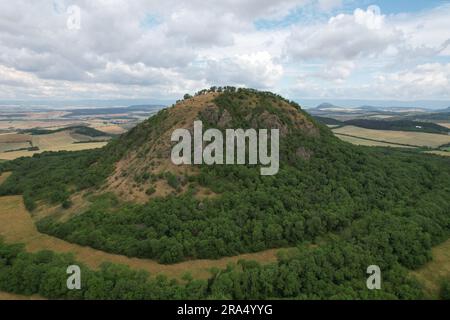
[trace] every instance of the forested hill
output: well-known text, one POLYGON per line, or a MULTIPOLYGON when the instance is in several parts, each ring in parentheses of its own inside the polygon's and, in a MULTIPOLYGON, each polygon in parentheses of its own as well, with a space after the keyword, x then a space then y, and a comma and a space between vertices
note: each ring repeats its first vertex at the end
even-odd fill
MULTIPOLYGON (((190 96, 167 109, 161 111, 123 136, 116 142, 108 146, 105 151, 105 158, 119 158, 116 169, 108 179, 106 189, 114 193, 121 199, 142 203, 148 201, 148 189, 155 188, 154 195, 167 195, 173 191, 171 187, 160 181, 162 175, 168 175, 172 185, 179 185, 171 175, 177 175, 176 179, 181 183, 187 181, 184 176, 191 176, 194 170, 199 169, 188 166, 174 167, 170 161, 171 145, 170 140, 172 132, 176 129, 183 128, 193 131, 193 124, 195 120, 202 120, 205 128, 212 127, 217 128, 223 131, 228 128, 280 129, 281 156, 282 162, 286 163, 310 157, 316 148, 318 151, 327 140, 337 141, 326 127, 317 123, 295 103, 287 100, 275 94, 248 89, 228 88, 219 92, 215 90, 203 91, 192 97, 190 96)), ((188 190, 188 184, 181 189, 188 190)))
POLYGON ((244 264, 241 269, 229 269, 214 276, 202 289, 205 295, 223 298, 348 298, 352 297, 421 298, 421 287, 408 276, 407 269, 415 269, 430 260, 430 247, 448 238, 450 229, 450 159, 398 150, 354 146, 335 138, 327 127, 316 122, 296 104, 274 94, 247 89, 215 88, 185 99, 174 106, 162 111, 99 151, 37 155, 31 159, 22 159, 1 165, 2 170, 14 172, 0 188, 0 194, 24 194, 27 207, 32 211, 41 201, 59 203, 69 210, 75 195, 82 191, 90 205, 64 219, 51 215, 37 222, 40 231, 83 245, 128 256, 154 259, 164 263, 172 263, 187 259, 216 258, 280 247, 302 246, 301 254, 281 259, 278 263, 267 266, 244 264), (227 128, 278 128, 280 132, 280 170, 275 176, 260 176, 259 165, 204 165, 177 167, 170 164, 170 134, 175 127, 191 128, 194 119, 201 119, 206 127, 227 128), (366 267, 376 263, 383 271, 384 291, 368 293, 365 284, 366 267), (319 244, 319 248, 304 251, 311 243, 319 244))

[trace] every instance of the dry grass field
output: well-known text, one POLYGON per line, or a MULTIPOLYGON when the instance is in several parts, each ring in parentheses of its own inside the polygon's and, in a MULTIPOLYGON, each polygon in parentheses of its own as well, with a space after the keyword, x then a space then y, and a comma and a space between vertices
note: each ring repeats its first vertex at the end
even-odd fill
MULTIPOLYGON (((210 260, 204 259, 188 261, 170 265, 164 265, 148 259, 129 258, 125 256, 111 254, 90 248, 77 245, 38 232, 30 215, 25 209, 22 196, 6 196, 0 198, 0 234, 6 242, 13 243, 24 243, 28 251, 35 252, 41 250, 51 250, 56 252, 69 253, 73 253, 79 261, 93 268, 97 268, 104 262, 109 262, 128 265, 132 268, 145 270, 152 274, 163 274, 175 278, 181 278, 184 273, 189 272, 196 278, 207 278, 210 274, 209 269, 214 267, 219 268, 224 268, 231 263, 236 263, 241 259, 257 261, 261 263, 269 263, 277 260, 277 254, 281 249, 273 249, 251 254, 244 254, 232 257, 227 257, 216 260, 210 260)), ((5 179, 4 175, 0 178, 0 182, 5 179)), ((297 250, 295 249, 283 249, 286 250, 297 250)))
POLYGON ((354 126, 346 126, 332 130, 335 134, 344 134, 362 138, 377 140, 388 143, 394 143, 420 147, 429 147, 436 148, 445 144, 450 143, 450 135, 433 134, 429 133, 400 131, 380 130, 367 129, 354 126))
POLYGON ((450 239, 445 242, 439 245, 432 249, 433 260, 418 270, 411 273, 423 284, 428 298, 438 298, 440 287, 441 282, 442 278, 446 278, 450 277, 450 239))
POLYGON ((410 147, 396 144, 381 142, 369 140, 353 137, 343 135, 335 133, 335 134, 338 138, 342 140, 356 145, 367 146, 372 146, 391 147, 412 148, 414 147, 410 147))
POLYGON ((7 133, 5 134, 0 134, 0 143, 22 143, 31 141, 31 135, 12 133, 7 133))
POLYGON ((0 291, 0 301, 3 300, 46 300, 46 299, 37 295, 27 296, 14 294, 0 291))
POLYGON ((449 122, 445 123, 440 122, 442 123, 437 123, 438 125, 448 128, 450 128, 450 123, 449 122))
POLYGON ((83 122, 71 120, 50 119, 48 120, 16 120, 0 121, 0 130, 15 130, 13 131, 24 129, 31 129, 35 128, 48 129, 57 129, 71 125, 71 126, 78 125, 82 124, 83 122))
POLYGON ((25 149, 31 147, 31 143, 29 142, 25 142, 11 143, 8 142, 4 143, 0 143, 0 153, 9 152, 13 152, 16 150, 25 149))
POLYGON ((2 174, 0 176, 0 186, 11 174, 11 172, 6 172, 2 174))
POLYGON ((108 142, 92 142, 90 143, 81 143, 62 146, 64 147, 58 146, 52 147, 45 150, 33 151, 25 151, 27 150, 19 151, 15 151, 3 153, 0 153, 0 160, 13 160, 20 157, 29 157, 37 153, 40 153, 46 151, 78 151, 83 150, 100 148, 105 146, 108 142))
POLYGON ((115 134, 117 135, 126 132, 126 130, 122 127, 118 125, 114 124, 111 125, 107 124, 106 125, 102 124, 93 124, 92 127, 103 132, 110 134, 115 134))
POLYGON ((33 145, 38 147, 42 150, 48 150, 52 148, 59 147, 65 147, 72 144, 78 140, 74 139, 68 131, 55 132, 57 133, 38 135, 32 135, 33 141, 33 145))
POLYGON ((36 153, 40 153, 46 151, 75 151, 98 148, 105 146, 108 142, 99 141, 95 141, 84 143, 76 143, 77 141, 84 140, 68 131, 62 131, 54 133, 42 135, 14 134, 6 134, 0 135, 0 159, 7 160, 12 160, 21 157, 31 156, 36 153), (28 141, 32 141, 32 146, 36 146, 40 149, 36 151, 20 150, 16 150, 20 148, 8 149, 11 150, 15 150, 17 151, 1 152, 2 149, 9 148, 15 140, 15 144, 19 143, 25 145, 22 147, 30 147, 31 145, 28 141))
POLYGON ((32 143, 32 136, 25 134, 9 133, 5 133, 7 134, 0 134, 0 154, 2 153, 25 148, 28 148, 32 146, 31 141, 32 143))

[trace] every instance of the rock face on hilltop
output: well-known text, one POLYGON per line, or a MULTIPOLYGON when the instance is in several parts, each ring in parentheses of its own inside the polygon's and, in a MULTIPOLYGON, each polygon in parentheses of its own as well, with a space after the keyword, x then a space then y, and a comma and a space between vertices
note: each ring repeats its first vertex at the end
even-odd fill
MULTIPOLYGON (((239 89, 235 91, 217 92, 205 92, 178 102, 171 107, 163 110, 153 117, 139 125, 121 138, 116 145, 127 150, 116 164, 114 173, 109 177, 103 190, 113 192, 123 199, 132 201, 145 202, 153 197, 164 196, 176 192, 183 192, 187 190, 189 177, 198 173, 198 166, 177 166, 172 163, 170 158, 172 145, 171 137, 173 130, 183 128, 192 131, 194 120, 202 120, 207 127, 222 129, 246 129, 250 128, 279 129, 281 141, 297 136, 304 139, 319 139, 324 128, 319 127, 298 105, 274 94, 247 89, 239 89)), ((309 160, 315 153, 305 146, 301 146, 297 150, 293 150, 292 155, 309 160)), ((199 194, 213 194, 208 190, 200 190, 199 194)))

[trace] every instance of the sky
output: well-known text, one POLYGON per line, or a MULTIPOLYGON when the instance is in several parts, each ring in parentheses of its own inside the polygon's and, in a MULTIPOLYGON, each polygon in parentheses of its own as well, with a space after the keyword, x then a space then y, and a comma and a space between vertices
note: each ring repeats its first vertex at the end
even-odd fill
POLYGON ((374 0, 210 0, 206 1, 86 0, 19 0, 0 2, 0 100, 152 99, 157 100, 178 99, 184 94, 212 86, 232 85, 273 91, 291 99, 346 100, 450 100, 450 2, 430 0, 374 0))

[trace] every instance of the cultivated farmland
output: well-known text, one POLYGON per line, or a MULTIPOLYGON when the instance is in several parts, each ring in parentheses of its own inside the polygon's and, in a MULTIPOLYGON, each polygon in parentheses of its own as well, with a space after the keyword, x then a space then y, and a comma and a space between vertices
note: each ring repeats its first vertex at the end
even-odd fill
POLYGON ((100 148, 108 144, 104 140, 110 137, 103 137, 93 138, 86 136, 72 133, 70 130, 66 130, 48 134, 34 135, 24 133, 8 134, 4 134, 0 135, 0 159, 7 160, 12 160, 21 157, 32 156, 33 154, 48 151, 76 151, 89 149, 100 148), (27 150, 27 149, 35 146, 36 150, 27 150))
POLYGON ((427 147, 436 148, 442 145, 450 143, 450 136, 442 134, 435 134, 419 132, 395 131, 385 130, 379 130, 367 129, 354 126, 346 126, 332 130, 340 138, 344 135, 360 138, 370 139, 375 141, 388 143, 401 144, 408 146, 427 147))
POLYGON ((364 139, 351 136, 348 136, 340 134, 335 133, 336 136, 342 140, 356 145, 367 146, 391 147, 412 148, 414 148, 408 146, 396 144, 382 142, 371 140, 364 139))

